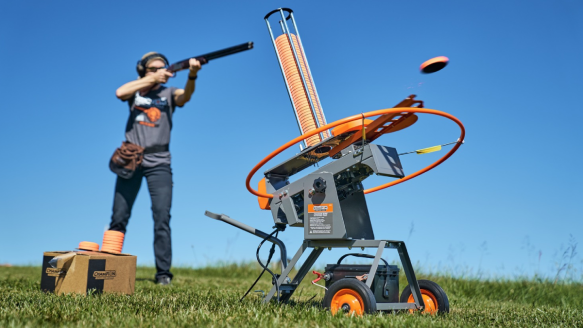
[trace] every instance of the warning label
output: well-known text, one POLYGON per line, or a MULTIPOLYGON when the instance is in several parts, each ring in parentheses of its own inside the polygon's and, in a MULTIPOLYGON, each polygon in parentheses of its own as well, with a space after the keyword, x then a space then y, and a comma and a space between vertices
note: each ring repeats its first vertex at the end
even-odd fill
POLYGON ((316 205, 308 204, 308 222, 309 234, 333 234, 333 204, 324 204, 316 205))

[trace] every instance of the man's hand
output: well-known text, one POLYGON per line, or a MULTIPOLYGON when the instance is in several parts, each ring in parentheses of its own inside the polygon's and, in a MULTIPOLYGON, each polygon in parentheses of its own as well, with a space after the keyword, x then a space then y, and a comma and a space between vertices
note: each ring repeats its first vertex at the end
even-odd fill
POLYGON ((167 83, 169 78, 173 76, 174 75, 165 69, 158 69, 154 74, 148 75, 149 77, 153 78, 156 84, 160 84, 167 83))
POLYGON ((190 58, 189 61, 189 67, 190 71, 188 80, 184 89, 177 89, 174 94, 175 94, 175 104, 179 107, 183 106, 190 100, 193 93, 195 89, 195 77, 197 76, 198 72, 201 68, 201 64, 196 58, 190 58))
POLYGON ((201 64, 197 59, 193 58, 189 59, 189 67, 190 71, 189 75, 193 77, 197 75, 198 72, 201 68, 201 64))
POLYGON ((173 74, 164 69, 160 69, 155 72, 148 72, 146 76, 137 80, 131 81, 123 85, 116 90, 116 97, 123 101, 127 100, 134 96, 137 91, 150 89, 156 85, 166 83, 173 74))

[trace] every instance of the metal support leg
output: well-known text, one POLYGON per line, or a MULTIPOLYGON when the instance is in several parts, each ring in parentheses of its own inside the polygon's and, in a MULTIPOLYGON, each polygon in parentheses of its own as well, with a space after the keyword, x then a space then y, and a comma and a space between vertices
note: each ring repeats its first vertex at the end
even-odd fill
POLYGON ((386 244, 386 241, 380 241, 374 260, 368 275, 368 277, 366 281, 366 285, 370 288, 371 288, 378 266, 381 257, 386 244))
POLYGON ((306 274, 308 274, 310 270, 315 263, 318 258, 323 251, 323 248, 314 248, 310 254, 308 258, 300 268, 292 281, 292 284, 298 284, 302 281, 306 274))
POLYGON ((416 304, 420 309, 424 309, 425 305, 422 296, 415 274, 407 251, 404 242, 400 242, 397 247, 401 262, 413 296, 416 304))
MULTIPOLYGON (((312 267, 323 251, 323 248, 316 248, 312 250, 309 256, 304 263, 300 268, 294 278, 290 283, 297 288, 306 275, 307 275, 312 267)), ((279 299, 283 302, 287 303, 295 291, 295 288, 284 295, 279 299)))
MULTIPOLYGON (((298 286, 309 271, 318 258, 322 252, 323 248, 318 247, 313 249, 309 256, 300 268, 292 281, 291 280, 291 285, 298 286)), ((285 281, 290 272, 293 268, 307 247, 307 243, 304 242, 286 269, 278 279, 278 284, 281 286, 285 281)), ((274 285, 263 301, 263 303, 268 303, 273 297, 277 291, 275 285, 274 285)), ((279 297, 281 302, 287 302, 291 297, 296 289, 292 289, 285 294, 279 297)))
MULTIPOLYGON (((283 272, 278 280, 278 284, 280 284, 284 282, 286 277, 288 276, 291 271, 295 266, 303 254, 307 247, 307 243, 305 241, 300 247, 294 256, 289 264, 283 272)), ((276 292, 276 289, 274 285, 267 296, 263 299, 263 303, 267 303, 272 299, 276 292)))

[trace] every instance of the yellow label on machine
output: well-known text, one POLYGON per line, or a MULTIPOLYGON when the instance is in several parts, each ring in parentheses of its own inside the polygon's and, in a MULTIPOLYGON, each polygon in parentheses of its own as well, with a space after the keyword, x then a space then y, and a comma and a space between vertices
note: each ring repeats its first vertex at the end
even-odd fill
POLYGON ((418 154, 424 154, 433 152, 440 151, 442 147, 441 145, 437 145, 439 146, 435 146, 422 149, 414 151, 418 154))

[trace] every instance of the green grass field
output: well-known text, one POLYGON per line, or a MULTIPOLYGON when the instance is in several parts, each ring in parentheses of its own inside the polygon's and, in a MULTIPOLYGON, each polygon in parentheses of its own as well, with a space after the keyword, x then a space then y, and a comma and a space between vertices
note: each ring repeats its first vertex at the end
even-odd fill
MULTIPOLYGON (((443 316, 404 313, 394 314, 381 313, 359 317, 333 316, 319 306, 325 290, 310 285, 307 278, 288 305, 262 305, 257 295, 251 295, 240 304, 239 299, 260 271, 256 265, 234 265, 199 269, 174 269, 175 277, 172 286, 166 287, 153 284, 154 268, 138 268, 135 294, 131 296, 123 295, 56 296, 39 291, 41 267, 0 267, 0 327, 29 327, 52 326, 79 327, 316 327, 547 327, 583 327, 583 284, 554 284, 550 282, 518 281, 482 281, 418 274, 418 279, 430 279, 441 285, 449 296, 451 312, 443 316)), ((264 277, 255 289, 267 290, 271 287, 270 278, 264 277)), ((401 273, 400 289, 405 288, 406 280, 401 273)))

